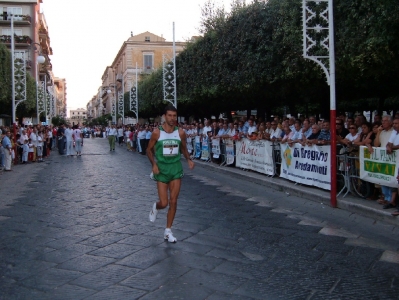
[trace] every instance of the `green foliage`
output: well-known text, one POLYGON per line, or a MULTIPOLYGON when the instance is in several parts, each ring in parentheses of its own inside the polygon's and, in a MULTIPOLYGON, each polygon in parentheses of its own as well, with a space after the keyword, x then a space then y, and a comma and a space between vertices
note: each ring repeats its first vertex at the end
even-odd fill
POLYGON ((51 120, 51 122, 54 126, 58 126, 64 124, 68 124, 68 122, 61 116, 58 115, 54 117, 51 120))
POLYGON ((0 112, 3 113, 10 114, 11 108, 11 54, 4 44, 0 42, 0 112))
POLYGON ((113 120, 111 114, 107 114, 102 116, 101 116, 97 118, 92 119, 90 123, 90 125, 100 125, 104 126, 108 125, 109 121, 113 120))
MULTIPOLYGON (((206 116, 224 111, 250 109, 266 110, 269 114, 282 110, 282 105, 289 107, 291 113, 308 113, 321 112, 327 115, 329 108, 329 87, 326 83, 325 75, 319 66, 313 62, 303 58, 302 47, 302 1, 283 0, 255 1, 248 6, 242 1, 233 1, 232 10, 228 13, 214 5, 212 1, 208 1, 202 9, 201 31, 204 35, 193 42, 189 42, 185 50, 176 58, 177 74, 177 89, 179 113, 206 116)), ((396 0, 341 0, 334 1, 336 48, 337 97, 338 109, 353 110, 358 107, 381 109, 382 105, 392 107, 396 100, 384 101, 384 99, 397 99, 399 93, 399 7, 396 0), (375 102, 361 99, 379 98, 375 102)), ((163 105, 162 68, 141 81, 138 88, 140 113, 147 116, 159 114, 163 105)))

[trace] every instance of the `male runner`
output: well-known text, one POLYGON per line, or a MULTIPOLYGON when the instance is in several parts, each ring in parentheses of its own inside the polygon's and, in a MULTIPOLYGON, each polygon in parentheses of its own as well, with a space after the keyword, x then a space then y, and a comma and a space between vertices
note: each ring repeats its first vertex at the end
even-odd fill
POLYGON ((169 204, 166 227, 164 234, 164 239, 174 244, 177 241, 171 230, 177 207, 177 199, 180 191, 181 183, 181 178, 184 176, 181 161, 181 153, 186 158, 190 169, 194 169, 194 163, 190 158, 186 145, 186 135, 184 131, 176 126, 177 116, 177 111, 175 107, 169 105, 165 108, 164 115, 165 122, 159 128, 155 128, 151 136, 146 153, 152 165, 152 173, 154 178, 157 182, 157 186, 159 198, 158 202, 154 203, 151 211, 149 215, 149 220, 154 223, 159 209, 164 209, 169 204), (169 200, 168 197, 168 190, 169 192, 169 200))

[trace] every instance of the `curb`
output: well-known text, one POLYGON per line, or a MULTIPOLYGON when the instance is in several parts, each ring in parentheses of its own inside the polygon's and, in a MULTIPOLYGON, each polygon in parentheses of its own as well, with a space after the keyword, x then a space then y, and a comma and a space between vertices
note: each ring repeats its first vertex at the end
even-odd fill
MULTIPOLYGON (((300 184, 296 184, 288 180, 277 177, 273 177, 252 171, 246 171, 233 167, 220 166, 217 164, 210 162, 206 162, 196 159, 193 161, 198 165, 206 169, 222 173, 229 173, 230 176, 248 181, 282 192, 319 203, 323 201, 323 204, 331 207, 329 192, 318 188, 306 186, 300 184)), ((399 225, 399 219, 391 215, 394 210, 384 210, 381 205, 378 204, 374 201, 358 198, 349 194, 344 197, 337 198, 337 208, 345 210, 363 216, 394 225, 399 225)))

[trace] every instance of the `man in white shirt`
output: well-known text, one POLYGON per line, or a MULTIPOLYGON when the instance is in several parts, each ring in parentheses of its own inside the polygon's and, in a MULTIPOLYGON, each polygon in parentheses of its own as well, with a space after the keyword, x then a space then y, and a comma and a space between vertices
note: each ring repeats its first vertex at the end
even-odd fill
POLYGON ((33 155, 32 162, 36 162, 37 150, 38 138, 37 131, 36 127, 34 127, 30 135, 31 142, 33 146, 33 155))
POLYGON ((249 119, 248 122, 248 128, 247 137, 251 136, 253 134, 251 133, 257 132, 257 128, 254 124, 254 121, 251 119, 249 119))
POLYGON ((205 122, 205 126, 203 127, 202 134, 206 137, 208 132, 212 130, 211 124, 210 120, 206 120, 205 122))
POLYGON ((282 133, 282 131, 278 126, 277 120, 276 122, 275 120, 271 122, 271 127, 270 136, 269 140, 275 142, 273 141, 277 141, 277 139, 281 137, 282 133))
POLYGON ((66 128, 64 132, 64 135, 66 139, 66 155, 69 156, 73 156, 73 131, 68 124, 67 126, 66 124, 66 128))

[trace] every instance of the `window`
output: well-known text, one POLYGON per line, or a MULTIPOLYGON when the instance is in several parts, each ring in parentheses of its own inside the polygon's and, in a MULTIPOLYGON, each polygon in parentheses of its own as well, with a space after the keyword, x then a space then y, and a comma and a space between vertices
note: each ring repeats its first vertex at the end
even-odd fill
MULTIPOLYGON (((11 35, 11 29, 2 29, 2 35, 12 36, 11 35)), ((22 29, 14 29, 14 34, 18 36, 22 36, 22 29)))
POLYGON ((143 55, 144 61, 144 71, 148 70, 152 70, 153 68, 153 54, 145 54, 143 55))
POLYGON ((150 42, 150 36, 145 36, 145 42, 150 42))
POLYGON ((7 11, 8 19, 9 21, 11 18, 10 14, 14 15, 14 20, 22 20, 22 8, 20 7, 7 7, 7 11), (15 15, 18 15, 18 17, 15 17, 15 15))

